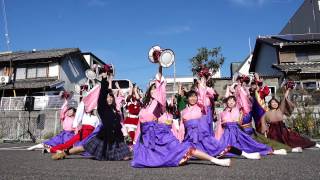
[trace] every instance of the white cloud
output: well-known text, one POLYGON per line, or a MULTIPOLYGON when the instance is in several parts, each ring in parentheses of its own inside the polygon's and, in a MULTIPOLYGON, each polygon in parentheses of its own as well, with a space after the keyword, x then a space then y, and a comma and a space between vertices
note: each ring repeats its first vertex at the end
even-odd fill
POLYGON ((191 27, 189 26, 173 26, 171 27, 167 27, 159 28, 155 30, 148 31, 147 34, 152 35, 165 35, 178 34, 186 32, 191 31, 191 27))

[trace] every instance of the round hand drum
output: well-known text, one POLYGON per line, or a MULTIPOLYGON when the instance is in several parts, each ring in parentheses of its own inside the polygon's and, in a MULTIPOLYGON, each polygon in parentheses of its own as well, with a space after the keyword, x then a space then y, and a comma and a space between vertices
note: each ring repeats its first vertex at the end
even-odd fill
POLYGON ((173 51, 169 49, 165 49, 167 50, 163 50, 160 57, 159 62, 161 66, 167 68, 171 66, 174 62, 175 56, 173 51))

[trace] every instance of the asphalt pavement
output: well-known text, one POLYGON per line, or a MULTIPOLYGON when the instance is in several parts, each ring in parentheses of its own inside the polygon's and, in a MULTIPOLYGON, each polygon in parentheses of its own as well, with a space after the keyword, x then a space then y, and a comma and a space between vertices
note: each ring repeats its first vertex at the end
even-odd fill
POLYGON ((238 158, 232 158, 232 167, 221 167, 213 165, 205 161, 198 161, 196 160, 190 161, 186 166, 166 168, 141 168, 139 169, 130 167, 130 161, 99 161, 88 158, 84 158, 80 156, 70 156, 66 159, 57 161, 51 160, 50 154, 42 154, 41 151, 27 151, 24 149, 31 144, 0 144, 0 179, 73 179, 77 180, 82 179, 89 179, 93 180, 100 179, 138 179, 136 180, 146 179, 150 180, 157 179, 173 180, 192 179, 198 180, 207 179, 243 179, 247 180, 254 179, 309 179, 320 180, 320 150, 314 148, 306 150, 302 153, 290 153, 286 156, 277 156, 273 155, 264 157, 260 160, 250 160, 238 158))

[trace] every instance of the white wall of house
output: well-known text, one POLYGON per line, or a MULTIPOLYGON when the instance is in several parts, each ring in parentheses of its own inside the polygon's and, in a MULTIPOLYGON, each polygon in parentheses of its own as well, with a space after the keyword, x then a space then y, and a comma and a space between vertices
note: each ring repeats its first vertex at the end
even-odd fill
POLYGON ((83 84, 85 83, 87 79, 85 75, 85 71, 87 68, 87 66, 85 66, 85 62, 82 61, 84 60, 79 58, 81 57, 76 57, 66 56, 65 58, 61 60, 60 65, 60 76, 59 80, 65 81, 64 88, 66 90, 70 91, 74 91, 74 88, 76 84, 83 84))
POLYGON ((251 64, 252 56, 252 54, 250 54, 250 55, 245 61, 241 67, 239 69, 238 73, 240 73, 242 75, 247 75, 248 77, 249 73, 249 69, 251 64))

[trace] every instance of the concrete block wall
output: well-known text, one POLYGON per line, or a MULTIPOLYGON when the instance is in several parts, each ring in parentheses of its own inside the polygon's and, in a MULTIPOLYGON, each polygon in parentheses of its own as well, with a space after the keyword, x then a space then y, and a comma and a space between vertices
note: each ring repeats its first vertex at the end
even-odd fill
MULTIPOLYGON (((0 111, 0 139, 7 140, 29 140, 31 139, 28 133, 26 133, 28 129, 29 116, 29 112, 25 111, 0 111)), ((30 121, 29 126, 30 132, 34 135, 37 140, 41 140, 49 134, 56 134, 60 132, 61 128, 59 117, 59 111, 52 110, 50 111, 34 111, 30 112, 30 121)))

